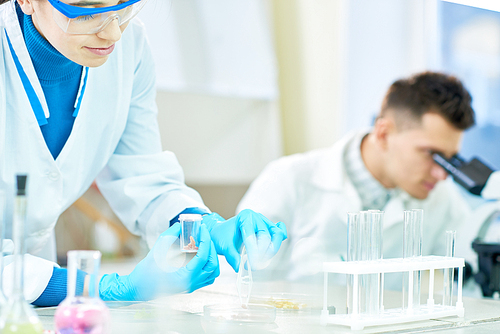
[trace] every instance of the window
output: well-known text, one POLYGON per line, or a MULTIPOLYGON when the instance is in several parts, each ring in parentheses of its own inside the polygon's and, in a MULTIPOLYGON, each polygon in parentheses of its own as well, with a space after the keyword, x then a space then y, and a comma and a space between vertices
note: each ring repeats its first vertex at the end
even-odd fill
POLYGON ((462 155, 468 159, 476 155, 495 169, 500 168, 500 137, 500 12, 448 2, 440 2, 439 26, 441 30, 441 66, 444 71, 454 74, 462 80, 472 95, 474 108, 477 118, 477 125, 465 133, 462 151, 462 155))

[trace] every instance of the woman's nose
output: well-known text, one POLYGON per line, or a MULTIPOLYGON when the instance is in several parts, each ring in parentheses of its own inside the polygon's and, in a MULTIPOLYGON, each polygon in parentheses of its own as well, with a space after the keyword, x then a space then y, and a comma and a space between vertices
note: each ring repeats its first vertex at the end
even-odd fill
POLYGON ((119 25, 118 18, 116 18, 109 22, 103 30, 96 34, 102 39, 109 40, 109 41, 116 42, 120 40, 122 32, 119 25))

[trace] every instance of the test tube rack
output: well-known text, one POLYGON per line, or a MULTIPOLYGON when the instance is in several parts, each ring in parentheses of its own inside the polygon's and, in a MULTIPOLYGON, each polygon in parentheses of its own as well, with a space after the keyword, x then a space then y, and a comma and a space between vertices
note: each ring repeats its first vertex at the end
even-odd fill
POLYGON ((462 300, 463 267, 465 262, 463 258, 436 256, 422 256, 418 257, 385 259, 369 261, 323 262, 324 280, 324 303, 320 319, 321 325, 333 324, 337 325, 350 326, 352 330, 361 330, 365 327, 372 326, 394 324, 433 319, 452 316, 464 317, 464 308, 462 300), (399 273, 409 273, 408 292, 408 308, 397 308, 385 310, 382 305, 379 315, 356 313, 358 300, 359 275, 372 274, 399 273), (327 307, 328 285, 328 277, 330 273, 353 275, 353 305, 354 312, 350 314, 336 314, 330 315, 327 307), (458 288, 455 306, 448 306, 434 303, 434 276, 435 270, 448 269, 458 268, 458 288), (412 306, 413 287, 413 272, 429 269, 429 292, 427 304, 421 304, 417 309, 412 306))

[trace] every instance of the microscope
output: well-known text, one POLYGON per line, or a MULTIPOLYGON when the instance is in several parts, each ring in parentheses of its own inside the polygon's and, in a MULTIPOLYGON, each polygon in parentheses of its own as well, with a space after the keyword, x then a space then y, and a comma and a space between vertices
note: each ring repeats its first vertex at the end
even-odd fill
MULTIPOLYGON (((438 152, 433 155, 434 161, 449 173, 453 177, 454 181, 473 194, 488 199, 500 200, 500 172, 495 171, 477 158, 466 161, 458 155, 448 159, 438 152)), ((482 237, 478 237, 473 241, 472 246, 478 257, 478 266, 479 272, 474 275, 474 279, 481 287, 483 296, 487 297, 491 297, 496 293, 500 293, 500 244, 497 242, 489 242, 482 237)), ((485 220, 479 234, 484 236, 491 223, 500 219, 500 212, 496 211, 485 220)))
MULTIPOLYGON (((433 156, 434 161, 448 172, 452 176, 454 180, 472 194, 480 196, 490 176, 494 171, 477 158, 474 158, 468 162, 456 155, 447 160, 441 153, 435 153, 433 156)), ((500 188, 499 190, 499 198, 500 196, 500 188)))

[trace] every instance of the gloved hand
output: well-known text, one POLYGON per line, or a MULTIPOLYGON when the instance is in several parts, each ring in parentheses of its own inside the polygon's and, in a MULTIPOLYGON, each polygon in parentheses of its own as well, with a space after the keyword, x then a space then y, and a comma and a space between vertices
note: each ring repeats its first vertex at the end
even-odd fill
POLYGON ((267 265, 272 257, 278 252, 281 244, 287 237, 287 233, 286 226, 281 222, 274 224, 263 215, 248 209, 245 209, 236 216, 226 220, 216 213, 205 215, 203 217, 202 223, 206 225, 214 242, 217 253, 225 256, 227 261, 233 268, 237 272, 239 268, 240 260, 240 253, 243 243, 245 246, 252 269, 257 270, 261 269, 267 265))
MULTIPOLYGON (((131 301, 144 301, 153 299, 162 294, 170 294, 186 292, 190 292, 213 283, 215 279, 220 274, 217 253, 206 226, 201 225, 199 249, 194 258, 190 260, 186 266, 180 267, 179 263, 180 248, 171 246, 177 240, 181 230, 180 224, 176 223, 162 233, 149 253, 134 269, 130 275, 120 276, 115 273, 110 275, 103 275, 99 285, 99 292, 101 299, 108 301, 112 300, 131 301)), ((180 258, 182 264, 185 258, 180 258)))

